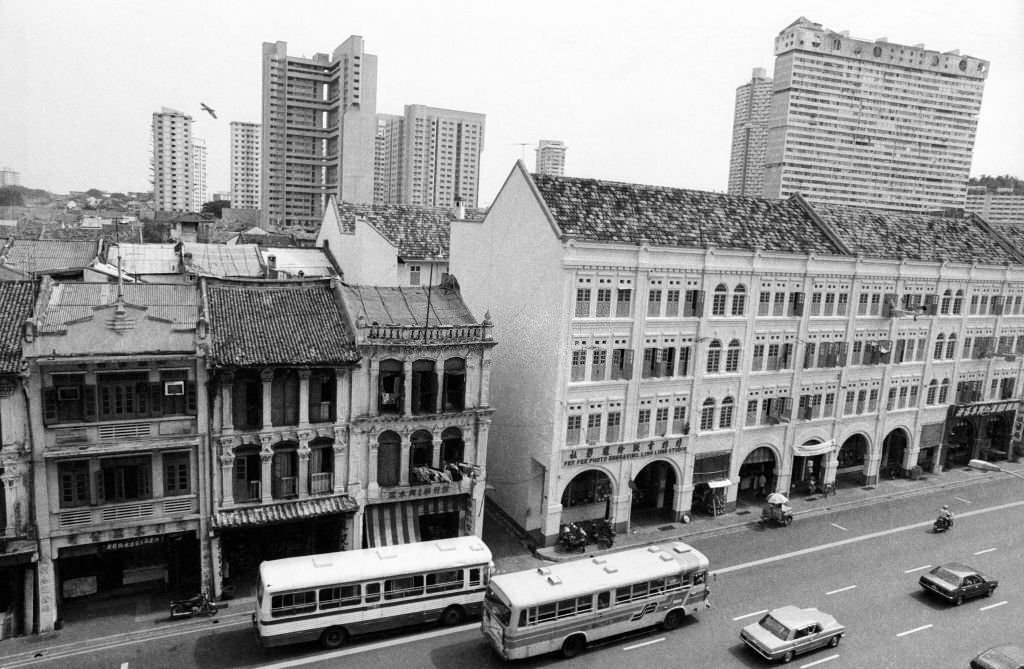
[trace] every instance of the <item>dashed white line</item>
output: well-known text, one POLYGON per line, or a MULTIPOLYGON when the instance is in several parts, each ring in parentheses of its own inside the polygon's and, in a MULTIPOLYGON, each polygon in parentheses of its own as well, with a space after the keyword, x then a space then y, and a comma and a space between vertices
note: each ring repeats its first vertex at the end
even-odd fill
POLYGON ((626 651, 650 645, 664 641, 665 637, 659 638, 623 647, 622 651, 626 651))
POLYGON ((920 631, 933 627, 933 624, 927 624, 919 627, 896 634, 897 637, 901 637, 920 631))
POLYGON ((124 662, 120 665, 120 669, 128 669, 129 665, 129 663, 128 662, 124 662))
POLYGON ((826 592, 825 595, 830 595, 835 594, 846 591, 851 590, 857 587, 856 585, 851 585, 845 587, 826 592))
POLYGON ((975 552, 973 555, 979 555, 995 551, 998 549, 994 547, 975 552))
POLYGON ((917 567, 910 569, 904 570, 904 573, 907 574, 922 570, 929 569, 932 565, 928 564, 930 565, 925 565, 918 567, 917 567))
POLYGON ((836 654, 829 656, 800 666, 800 669, 806 669, 835 659, 839 657, 839 654, 836 654))
POLYGON ((980 611, 984 611, 1008 604, 1008 600, 1004 600, 999 602, 979 608, 980 611))
POLYGON ((955 499, 962 502, 968 504, 973 503, 969 500, 960 497, 954 496, 954 500, 955 499))
POLYGON ((760 615, 768 612, 767 608, 766 610, 762 610, 747 614, 736 617, 731 620, 735 621, 733 622, 748 618, 760 615))
POLYGON ((847 528, 841 526, 835 523, 830 523, 832 526, 837 528, 843 531, 848 531, 847 528))

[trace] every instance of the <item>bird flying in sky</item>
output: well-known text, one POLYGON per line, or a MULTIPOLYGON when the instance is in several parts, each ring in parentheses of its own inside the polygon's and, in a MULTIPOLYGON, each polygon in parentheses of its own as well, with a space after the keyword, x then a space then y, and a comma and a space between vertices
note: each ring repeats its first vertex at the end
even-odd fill
POLYGON ((206 103, 201 102, 201 106, 202 110, 208 112, 215 120, 217 117, 215 112, 216 111, 205 104, 206 103))

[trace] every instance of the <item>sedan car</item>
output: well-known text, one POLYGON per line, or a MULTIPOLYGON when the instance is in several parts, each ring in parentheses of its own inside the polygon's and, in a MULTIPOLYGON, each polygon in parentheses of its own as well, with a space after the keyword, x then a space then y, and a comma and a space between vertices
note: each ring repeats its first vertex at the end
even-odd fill
POLYGON ((1024 648, 1013 645, 1003 645, 987 649, 972 659, 969 665, 971 669, 1024 669, 1024 648))
POLYGON ((987 576, 961 563, 951 562, 934 568, 920 577, 919 584, 927 591, 935 594, 957 605, 961 604, 967 599, 979 596, 990 596, 998 585, 998 581, 987 576))
POLYGON ((791 605, 774 609, 766 614, 757 622, 743 628, 740 634, 742 640, 764 658, 771 661, 778 660, 789 662, 797 655, 825 646, 836 646, 846 632, 846 628, 837 622, 834 617, 815 608, 801 608, 791 605))

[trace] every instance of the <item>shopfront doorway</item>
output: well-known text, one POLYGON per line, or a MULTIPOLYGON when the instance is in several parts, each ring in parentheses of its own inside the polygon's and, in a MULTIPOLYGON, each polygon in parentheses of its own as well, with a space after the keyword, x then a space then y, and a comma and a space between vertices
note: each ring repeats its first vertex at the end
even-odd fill
POLYGON ((838 464, 835 483, 837 488, 842 485, 857 486, 866 485, 865 468, 869 446, 865 436, 858 434, 850 437, 844 442, 838 453, 838 464))
POLYGON ((904 466, 906 451, 908 444, 908 435, 903 429, 896 429, 889 433, 883 441, 882 454, 880 465, 880 479, 893 479, 906 476, 907 473, 904 466))
POLYGON ((631 498, 630 523, 641 525, 674 521, 673 500, 677 479, 673 467, 666 461, 658 460, 648 464, 639 471, 633 480, 629 482, 631 498))
POLYGON ((739 481, 737 497, 737 504, 756 505, 762 504, 765 497, 776 489, 776 457, 774 452, 770 447, 763 446, 755 449, 746 457, 739 471, 739 481))

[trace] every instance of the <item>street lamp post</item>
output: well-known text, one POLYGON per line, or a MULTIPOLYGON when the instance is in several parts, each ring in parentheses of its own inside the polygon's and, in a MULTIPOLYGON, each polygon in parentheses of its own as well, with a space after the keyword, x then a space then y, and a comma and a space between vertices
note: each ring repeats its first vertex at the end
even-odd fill
POLYGON ((1005 473, 1024 479, 1024 475, 1014 471, 1008 470, 988 461, 979 459, 971 459, 968 464, 970 468, 986 471, 997 471, 1005 473))

